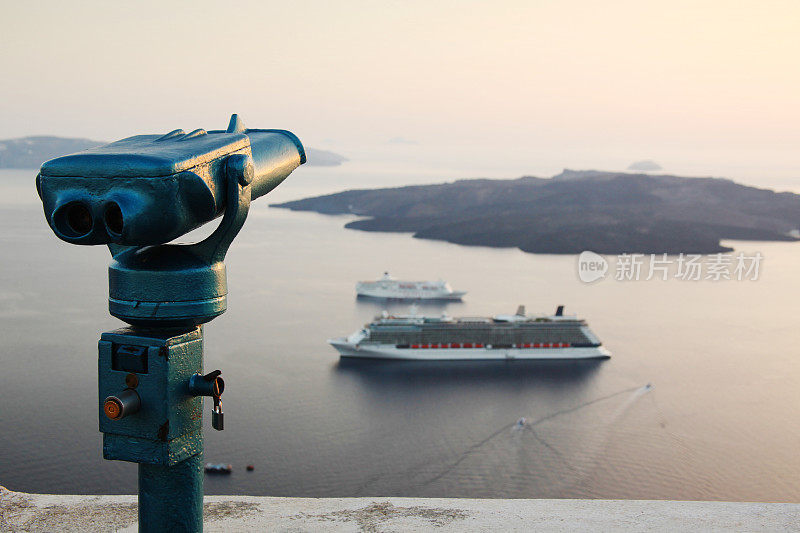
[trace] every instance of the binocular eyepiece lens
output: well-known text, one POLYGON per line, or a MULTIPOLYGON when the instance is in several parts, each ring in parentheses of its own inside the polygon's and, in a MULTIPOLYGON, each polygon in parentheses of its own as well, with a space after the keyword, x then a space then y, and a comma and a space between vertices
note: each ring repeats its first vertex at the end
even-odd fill
POLYGON ((104 219, 107 230, 113 236, 119 236, 122 234, 124 223, 122 212, 118 204, 114 202, 111 202, 106 205, 104 213, 104 219))
POLYGON ((99 213, 93 213, 91 206, 80 200, 76 200, 64 204, 56 209, 53 218, 53 226, 57 233, 70 242, 87 237, 95 232, 95 219, 97 218, 102 233, 102 225, 105 225, 106 232, 113 242, 121 238, 123 232, 125 220, 119 204, 114 201, 107 202, 103 208, 102 215, 102 222, 99 221, 99 213))
POLYGON ((67 222, 70 227, 76 234, 81 235, 88 233, 91 231, 93 223, 91 214, 88 208, 82 204, 78 203, 74 203, 68 207, 67 216, 67 222))
POLYGON ((90 233, 93 227, 93 219, 92 214, 88 206, 81 202, 69 202, 57 210, 54 217, 55 226, 60 233, 69 238, 77 238, 82 237, 90 233))

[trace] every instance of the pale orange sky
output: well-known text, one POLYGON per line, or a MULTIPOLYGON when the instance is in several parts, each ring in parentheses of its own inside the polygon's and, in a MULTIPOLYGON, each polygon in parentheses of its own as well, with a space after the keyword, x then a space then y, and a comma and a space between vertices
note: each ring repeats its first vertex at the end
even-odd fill
POLYGON ((748 178, 751 182, 761 177, 800 178, 800 1, 606 1, 434 2, 191 2, 80 2, 5 2, 0 27, 0 139, 35 134, 72 135, 111 140, 134 134, 183 129, 224 127, 231 112, 239 112, 251 127, 283 127, 295 131, 308 145, 333 149, 357 159, 407 160, 509 177, 523 173, 553 174, 563 167, 623 168, 636 159, 653 158, 668 170, 748 178), (417 144, 386 143, 397 136, 417 144))

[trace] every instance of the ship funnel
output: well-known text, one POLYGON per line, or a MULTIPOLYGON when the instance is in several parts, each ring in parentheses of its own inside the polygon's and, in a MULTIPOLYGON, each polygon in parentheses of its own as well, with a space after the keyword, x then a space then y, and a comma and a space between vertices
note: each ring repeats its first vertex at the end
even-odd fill
POLYGON ((563 316, 564 309, 564 305, 559 305, 557 308, 555 315, 556 316, 563 316))
POLYGON ((523 305, 519 305, 517 310, 516 313, 517 316, 525 316, 526 314, 525 306, 523 305))

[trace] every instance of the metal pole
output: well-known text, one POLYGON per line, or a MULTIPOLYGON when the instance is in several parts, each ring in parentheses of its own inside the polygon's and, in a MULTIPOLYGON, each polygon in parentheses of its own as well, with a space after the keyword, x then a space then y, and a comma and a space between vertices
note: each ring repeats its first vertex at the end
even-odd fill
POLYGON ((203 453, 193 456, 173 466, 163 466, 140 463, 138 467, 139 497, 138 511, 139 515, 139 531, 143 533, 160 532, 202 532, 203 522, 203 453))
POLYGON ((104 435, 103 458, 139 462, 139 530, 143 532, 201 532, 203 525, 203 443, 202 420, 203 396, 220 395, 225 386, 218 370, 202 376, 203 348, 202 326, 186 330, 126 328, 103 334, 99 344, 99 393, 103 399, 99 426, 104 435))

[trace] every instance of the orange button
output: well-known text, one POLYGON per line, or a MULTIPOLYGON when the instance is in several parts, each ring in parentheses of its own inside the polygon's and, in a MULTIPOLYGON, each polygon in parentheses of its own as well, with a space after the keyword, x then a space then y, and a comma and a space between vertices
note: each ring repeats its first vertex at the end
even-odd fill
POLYGON ((118 399, 113 398, 109 398, 104 402, 103 409, 104 413, 109 419, 116 420, 120 418, 122 413, 122 406, 118 399))

